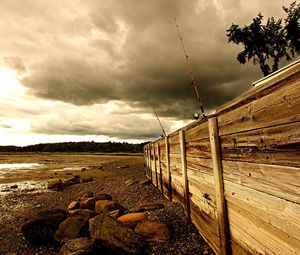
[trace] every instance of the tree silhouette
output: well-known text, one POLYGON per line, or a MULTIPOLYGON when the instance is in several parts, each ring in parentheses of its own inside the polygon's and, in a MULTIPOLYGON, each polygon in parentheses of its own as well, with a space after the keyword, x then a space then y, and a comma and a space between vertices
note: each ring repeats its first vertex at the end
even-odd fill
POLYGON ((272 17, 267 20, 266 24, 263 24, 263 15, 260 13, 254 18, 251 24, 242 28, 235 24, 232 24, 230 28, 226 30, 228 39, 228 41, 238 45, 240 44, 244 46, 244 50, 237 54, 237 60, 242 64, 244 64, 252 59, 254 65, 259 64, 261 70, 265 76, 279 69, 279 61, 284 58, 289 61, 297 54, 300 52, 300 4, 293 3, 288 7, 283 6, 283 10, 286 12, 287 16, 284 20, 280 19, 276 20, 272 17))

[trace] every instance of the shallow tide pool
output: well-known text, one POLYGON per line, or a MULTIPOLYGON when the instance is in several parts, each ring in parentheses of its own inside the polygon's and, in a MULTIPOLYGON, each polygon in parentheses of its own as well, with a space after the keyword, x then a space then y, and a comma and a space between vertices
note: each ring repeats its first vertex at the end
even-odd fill
POLYGON ((31 169, 36 168, 42 166, 43 166, 43 164, 35 163, 19 163, 11 164, 3 163, 5 164, 0 164, 0 170, 9 170, 26 169, 31 169))

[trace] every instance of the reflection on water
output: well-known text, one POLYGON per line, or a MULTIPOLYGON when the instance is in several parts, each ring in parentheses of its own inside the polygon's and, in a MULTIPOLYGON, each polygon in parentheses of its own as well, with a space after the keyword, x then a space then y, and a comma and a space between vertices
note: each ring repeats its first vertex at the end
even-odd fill
POLYGON ((82 167, 64 167, 66 168, 58 169, 57 169, 52 170, 56 172, 65 171, 78 171, 82 169, 82 167))
POLYGON ((29 169, 27 168, 31 169, 36 168, 42 166, 42 164, 36 163, 18 163, 14 164, 0 164, 0 170, 8 170, 25 169, 29 169))
POLYGON ((0 195, 4 195, 10 193, 18 191, 27 191, 29 192, 42 190, 47 188, 47 182, 45 181, 24 181, 20 182, 16 182, 3 184, 0 184, 0 195))
POLYGON ((0 164, 0 178, 2 177, 3 178, 1 175, 7 173, 8 171, 21 170, 25 171, 28 170, 36 169, 41 167, 45 165, 41 164, 35 163, 22 163, 8 164, 4 163, 6 164, 0 164))

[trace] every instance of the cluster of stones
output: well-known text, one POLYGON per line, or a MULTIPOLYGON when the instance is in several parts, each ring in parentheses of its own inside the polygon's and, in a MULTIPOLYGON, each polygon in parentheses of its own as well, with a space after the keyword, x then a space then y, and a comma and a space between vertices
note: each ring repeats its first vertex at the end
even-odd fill
POLYGON ((78 175, 73 176, 75 177, 62 181, 61 179, 57 180, 50 181, 48 184, 48 189, 50 189, 56 191, 60 191, 69 186, 81 183, 82 182, 89 182, 93 181, 93 179, 92 177, 88 177, 82 178, 78 175))
POLYGON ((165 224, 148 220, 147 211, 163 208, 163 204, 157 203, 143 204, 129 211, 122 205, 112 200, 112 197, 108 194, 102 194, 95 196, 91 191, 77 198, 79 199, 70 203, 66 211, 62 210, 57 210, 40 213, 38 216, 27 220, 22 227, 22 232, 25 238, 30 242, 37 244, 49 242, 54 240, 58 242, 62 245, 60 252, 61 255, 79 255, 90 254, 95 252, 101 254, 144 254, 150 242, 163 242, 170 239, 170 228, 165 224))

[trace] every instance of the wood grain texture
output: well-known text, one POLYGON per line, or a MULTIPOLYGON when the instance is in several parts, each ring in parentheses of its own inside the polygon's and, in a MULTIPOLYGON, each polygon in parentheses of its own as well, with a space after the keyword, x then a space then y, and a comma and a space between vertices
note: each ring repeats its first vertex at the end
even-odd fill
POLYGON ((162 178, 163 178, 162 174, 161 159, 160 153, 161 149, 160 150, 160 145, 161 144, 157 143, 157 147, 158 161, 158 177, 159 175, 158 182, 158 187, 163 193, 163 182, 162 178))
POLYGON ((186 143, 186 146, 187 156, 193 157, 210 158, 211 158, 211 151, 209 138, 206 138, 202 139, 202 138, 197 140, 191 141, 186 143))
POLYGON ((291 123, 266 128, 227 135, 221 136, 222 159, 227 160, 236 161, 254 162, 268 164, 273 164, 291 166, 300 167, 300 122, 299 121, 291 123))
POLYGON ((190 209, 189 188, 187 172, 186 152, 185 143, 185 135, 183 130, 180 130, 179 133, 180 146, 181 156, 181 163, 182 175, 183 179, 182 180, 183 184, 184 198, 184 205, 186 216, 189 220, 190 218, 190 209))
POLYGON ((218 226, 217 221, 216 219, 212 217, 204 211, 197 205, 192 202, 191 201, 190 207, 191 205, 191 218, 194 223, 198 229, 200 233, 215 252, 217 254, 219 254, 220 250, 220 240, 218 234, 218 226))
POLYGON ((146 176, 150 179, 151 179, 150 174, 150 166, 149 153, 148 146, 145 146, 144 155, 146 163, 146 176))
POLYGON ((254 163, 250 163, 237 161, 228 161, 222 160, 223 169, 223 173, 224 179, 258 191, 262 192, 296 203, 300 204, 300 169, 296 167, 291 167, 276 165, 270 165, 254 163))
POLYGON ((213 176, 202 173, 197 173, 195 174, 188 170, 189 182, 189 189, 190 193, 192 196, 190 197, 196 196, 202 200, 208 205, 214 208, 216 208, 215 189, 214 182, 214 178, 213 176))
POLYGON ((268 194, 266 193, 251 189, 229 181, 225 181, 224 184, 226 197, 226 201, 227 201, 242 208, 246 211, 253 214, 253 215, 271 225, 282 231, 287 233, 291 236, 300 240, 300 227, 299 223, 300 215, 300 205, 268 194))
POLYGON ((148 146, 148 150, 149 156, 148 154, 149 160, 148 158, 149 164, 149 171, 151 182, 153 178, 152 175, 152 161, 151 148, 151 144, 149 144, 148 146))
POLYGON ((258 100, 266 95, 271 93, 281 87, 285 86, 295 80, 299 80, 300 72, 300 68, 299 63, 286 71, 278 73, 276 76, 273 76, 266 80, 262 82, 263 84, 260 86, 254 87, 240 96, 227 103, 216 109, 216 115, 220 115, 233 110, 253 101, 258 100))
POLYGON ((226 255, 230 253, 229 245, 227 215, 224 194, 223 178, 222 169, 222 165, 220 148, 219 141, 217 121, 216 116, 208 120, 209 129, 209 133, 211 146, 212 162, 213 168, 216 197, 217 213, 218 224, 220 243, 220 254, 226 255))
POLYGON ((155 147, 154 143, 150 145, 152 145, 152 181, 155 186, 157 186, 157 175, 156 162, 156 158, 155 147))
POLYGON ((200 125, 195 126, 190 129, 186 129, 185 132, 185 141, 188 142, 197 141, 198 139, 202 139, 209 138, 208 126, 208 122, 205 122, 200 125))
MULTIPOLYGON (((240 245, 251 254, 274 254, 278 255, 285 254, 299 254, 300 250, 300 241, 292 237, 288 234, 278 229, 256 217, 247 211, 240 207, 228 201, 228 215, 230 227, 231 234, 234 239, 238 241, 239 245, 240 245)), ((233 254, 239 254, 234 251, 233 249, 233 254)))
POLYGON ((167 135, 165 138, 166 160, 166 164, 167 176, 167 183, 168 197, 171 202, 172 200, 172 179, 170 167, 170 161, 169 144, 169 138, 167 135))
POLYGON ((300 83, 299 75, 296 79, 292 80, 291 82, 279 87, 274 91, 257 100, 251 102, 236 109, 218 116, 219 131, 221 136, 229 134, 259 129, 282 124, 292 123, 300 120, 300 95, 299 91, 300 83))
MULTIPOLYGON (((300 213, 300 62, 293 66, 262 81, 262 86, 257 87, 219 109, 216 113, 205 118, 194 122, 174 132, 167 137, 159 139, 155 142, 161 151, 154 158, 153 143, 145 151, 146 162, 152 175, 153 183, 158 183, 165 196, 179 202, 186 208, 187 199, 190 205, 190 212, 191 218, 204 238, 217 254, 224 254, 224 238, 226 231, 222 230, 222 211, 226 212, 223 205, 227 204, 228 222, 230 237, 231 254, 246 255, 250 254, 279 255, 300 254, 300 229, 299 225, 300 213), (155 176, 155 165, 157 169, 158 177, 155 176), (222 180, 223 178, 224 190, 222 195, 222 180), (225 195, 225 200, 219 201, 225 195)), ((223 216, 224 222, 227 218, 223 216)))

